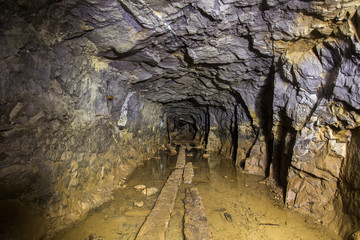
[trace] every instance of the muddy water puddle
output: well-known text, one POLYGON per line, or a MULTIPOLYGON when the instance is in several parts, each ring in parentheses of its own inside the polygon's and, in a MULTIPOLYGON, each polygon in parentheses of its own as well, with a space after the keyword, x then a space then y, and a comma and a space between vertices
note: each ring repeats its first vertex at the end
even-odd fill
MULTIPOLYGON (((179 240, 184 239, 183 232, 183 224, 185 188, 190 187, 197 187, 202 197, 210 230, 214 240, 228 239, 251 240, 267 239, 272 240, 321 240, 340 239, 314 220, 284 208, 283 204, 272 198, 270 189, 265 185, 258 182, 263 179, 260 177, 237 173, 229 161, 211 157, 207 159, 202 158, 202 150, 193 150, 187 158, 187 162, 192 160, 195 174, 193 184, 182 184, 179 190, 175 205, 166 235, 166 240, 179 240)), ((176 156, 169 156, 163 151, 158 157, 148 161, 134 171, 126 180, 127 187, 114 192, 114 199, 88 214, 87 218, 75 225, 70 229, 58 235, 54 240, 79 240, 96 239, 111 240, 115 239, 134 240, 147 215, 153 207, 159 193, 152 196, 146 196, 139 191, 135 190, 134 186, 142 184, 148 187, 155 187, 161 190, 167 178, 174 169, 176 161, 176 156), (134 202, 144 202, 142 207, 134 206, 134 202)))

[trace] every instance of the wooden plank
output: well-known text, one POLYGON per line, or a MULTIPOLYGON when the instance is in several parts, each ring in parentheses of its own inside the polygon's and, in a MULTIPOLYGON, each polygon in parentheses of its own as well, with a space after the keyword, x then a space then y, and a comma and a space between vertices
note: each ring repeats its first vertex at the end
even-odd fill
POLYGON ((186 190, 185 206, 184 229, 185 240, 208 240, 212 239, 212 237, 208 225, 206 217, 204 208, 202 203, 202 199, 197 189, 198 188, 191 188, 186 190))
POLYGON ((183 177, 184 183, 189 184, 193 183, 192 182, 192 180, 194 176, 194 171, 193 167, 192 162, 188 162, 185 166, 184 170, 184 174, 183 177))
POLYGON ((147 217, 138 234, 137 235, 136 240, 163 240, 165 237, 165 233, 168 227, 172 211, 174 207, 177 194, 182 179, 184 164, 185 166, 185 149, 183 146, 180 150, 176 165, 177 167, 172 173, 169 177, 167 181, 162 189, 153 209, 147 217))
POLYGON ((185 167, 186 157, 185 152, 185 148, 186 147, 182 146, 179 151, 178 157, 177 159, 176 168, 181 169, 183 169, 185 167))
POLYGON ((182 179, 183 169, 176 169, 169 177, 158 198, 154 207, 150 213, 147 217, 138 234, 136 238, 138 240, 164 240, 166 230, 167 230, 173 208, 174 208, 176 196, 182 179))
POLYGON ((167 150, 169 150, 171 155, 176 155, 177 154, 177 150, 176 152, 175 146, 174 148, 171 144, 167 143, 166 145, 165 143, 165 148, 166 146, 167 150))

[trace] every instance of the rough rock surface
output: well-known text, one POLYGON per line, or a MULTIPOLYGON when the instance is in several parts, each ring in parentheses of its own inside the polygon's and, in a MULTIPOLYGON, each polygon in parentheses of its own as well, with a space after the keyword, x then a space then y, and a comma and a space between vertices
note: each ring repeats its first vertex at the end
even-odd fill
POLYGON ((360 225, 358 175, 358 133, 360 106, 359 74, 360 56, 360 0, 307 1, 303 0, 250 0, 246 1, 220 0, 202 0, 166 1, 144 0, 24 1, 0 0, 0 180, 1 200, 17 199, 28 206, 40 207, 47 219, 45 228, 49 235, 78 219, 91 208, 110 198, 110 193, 132 169, 171 137, 170 128, 173 132, 186 130, 200 144, 232 159, 237 166, 250 173, 268 176, 284 189, 286 202, 289 207, 313 215, 345 236, 357 231, 360 225))
MULTIPOLYGON (((45 226, 37 228, 49 235, 81 218, 89 210, 111 199, 111 191, 119 187, 125 177, 146 158, 154 153, 157 147, 165 142, 164 122, 161 118, 163 111, 159 105, 148 101, 138 92, 131 91, 129 82, 119 80, 120 73, 106 61, 102 61, 97 54, 98 49, 89 39, 80 37, 85 32, 80 28, 71 30, 62 28, 73 20, 67 10, 57 4, 22 2, 0 1, 0 20, 1 24, 0 39, 1 64, 0 69, 0 181, 1 203, 11 200, 23 202, 29 209, 40 208, 46 217, 45 226), (60 39, 59 32, 65 33, 60 39), (117 125, 121 118, 121 126, 117 125)), ((97 8, 91 5, 89 11, 95 12, 97 8)))

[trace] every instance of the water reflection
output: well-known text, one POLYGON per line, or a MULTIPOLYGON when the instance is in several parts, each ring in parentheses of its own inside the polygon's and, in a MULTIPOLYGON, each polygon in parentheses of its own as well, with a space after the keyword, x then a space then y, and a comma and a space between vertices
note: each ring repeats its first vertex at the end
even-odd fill
MULTIPOLYGON (((166 235, 166 240, 176 240, 183 239, 183 223, 185 188, 191 186, 196 186, 202 197, 210 229, 214 239, 239 239, 254 240, 263 239, 318 240, 341 239, 333 235, 311 218, 303 216, 285 209, 282 204, 272 198, 270 189, 266 186, 259 183, 260 177, 237 173, 230 160, 217 157, 203 158, 203 151, 195 149, 188 153, 187 160, 193 162, 195 174, 193 184, 189 185, 182 184, 179 190, 175 205, 166 235)), ((143 166, 138 167, 128 179, 126 183, 128 187, 114 193, 114 200, 91 212, 87 218, 66 232, 62 233, 55 239, 59 240, 86 239, 135 239, 136 235, 147 215, 153 207, 158 195, 148 197, 135 190, 134 186, 140 184, 161 189, 170 173, 174 170, 176 157, 168 155, 167 152, 159 152, 158 156, 150 161, 146 161, 143 166), (144 201, 144 207, 133 206, 135 201, 144 201)))

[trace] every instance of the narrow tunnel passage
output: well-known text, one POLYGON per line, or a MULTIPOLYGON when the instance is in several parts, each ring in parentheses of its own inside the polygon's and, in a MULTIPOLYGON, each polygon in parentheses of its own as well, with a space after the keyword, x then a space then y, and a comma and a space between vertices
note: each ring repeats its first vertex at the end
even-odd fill
POLYGON ((167 236, 172 239, 180 238, 186 191, 190 202, 201 195, 210 230, 215 239, 250 238, 277 239, 281 236, 308 239, 322 237, 310 228, 320 229, 319 223, 333 233, 331 238, 356 239, 360 232, 360 190, 358 137, 360 124, 360 53, 359 49, 360 1, 254 0, 241 1, 225 0, 83 0, 79 1, 53 0, 22 1, 0 0, 0 239, 25 240, 51 239, 59 237, 82 220, 98 231, 92 232, 79 228, 81 238, 94 239, 110 234, 112 238, 133 238, 160 193, 147 197, 132 188, 137 185, 152 185, 160 191, 166 180, 176 167, 173 154, 182 146, 187 147, 187 161, 193 163, 195 173, 193 187, 180 186, 167 236), (91 225, 98 213, 102 225, 91 225), (270 199, 271 192, 275 192, 280 204, 270 199), (282 220, 271 218, 269 214, 281 216, 282 220), (297 213, 307 215, 303 219, 297 213))

